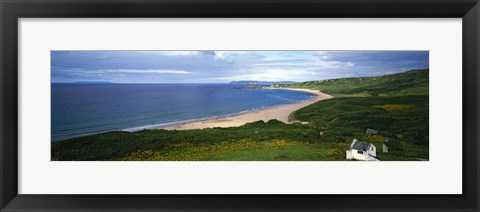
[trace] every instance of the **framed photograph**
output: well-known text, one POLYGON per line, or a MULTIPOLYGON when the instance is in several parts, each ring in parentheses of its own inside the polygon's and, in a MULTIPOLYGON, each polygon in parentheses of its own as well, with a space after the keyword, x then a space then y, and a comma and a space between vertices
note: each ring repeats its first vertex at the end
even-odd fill
POLYGON ((1 3, 1 104, 0 211, 234 211, 479 211, 478 83, 480 40, 479 30, 480 6, 477 0, 456 1, 434 0, 394 1, 292 1, 288 0, 268 1, 165 1, 161 0, 135 1, 45 0, 5 1, 1 3))

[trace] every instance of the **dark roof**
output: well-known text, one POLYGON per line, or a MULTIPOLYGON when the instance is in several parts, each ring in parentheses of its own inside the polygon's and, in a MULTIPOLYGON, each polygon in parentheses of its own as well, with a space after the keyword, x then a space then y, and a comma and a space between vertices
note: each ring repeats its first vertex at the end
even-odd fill
POLYGON ((366 142, 356 141, 358 142, 355 142, 352 148, 353 149, 357 150, 366 151, 368 150, 371 144, 366 142))

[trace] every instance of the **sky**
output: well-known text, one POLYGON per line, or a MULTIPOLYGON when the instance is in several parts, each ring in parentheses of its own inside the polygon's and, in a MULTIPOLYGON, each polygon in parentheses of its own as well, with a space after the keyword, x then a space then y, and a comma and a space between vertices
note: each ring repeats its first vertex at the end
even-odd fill
POLYGON ((416 69, 429 68, 429 51, 423 51, 51 51, 51 77, 53 83, 66 82, 95 82, 132 83, 227 83, 233 81, 247 80, 258 81, 294 81, 298 82, 329 79, 368 76, 379 76, 416 69))

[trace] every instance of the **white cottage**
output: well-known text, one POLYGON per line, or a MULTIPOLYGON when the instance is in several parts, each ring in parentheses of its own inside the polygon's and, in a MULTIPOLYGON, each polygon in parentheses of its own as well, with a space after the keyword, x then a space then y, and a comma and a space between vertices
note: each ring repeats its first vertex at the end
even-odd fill
POLYGON ((349 150, 346 151, 346 159, 351 160, 373 161, 379 161, 376 157, 376 148, 373 144, 366 142, 359 141, 355 139, 353 139, 349 150))

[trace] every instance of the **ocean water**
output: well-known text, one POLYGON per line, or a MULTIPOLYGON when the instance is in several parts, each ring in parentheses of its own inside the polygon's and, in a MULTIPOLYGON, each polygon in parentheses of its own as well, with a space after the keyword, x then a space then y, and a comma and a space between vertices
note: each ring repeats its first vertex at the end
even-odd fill
POLYGON ((57 141, 87 135, 110 131, 135 131, 145 129, 157 128, 174 124, 225 117, 281 105, 294 103, 313 98, 313 94, 305 92, 279 89, 236 89, 242 85, 235 84, 52 84, 51 91, 51 125, 52 141, 57 141))

